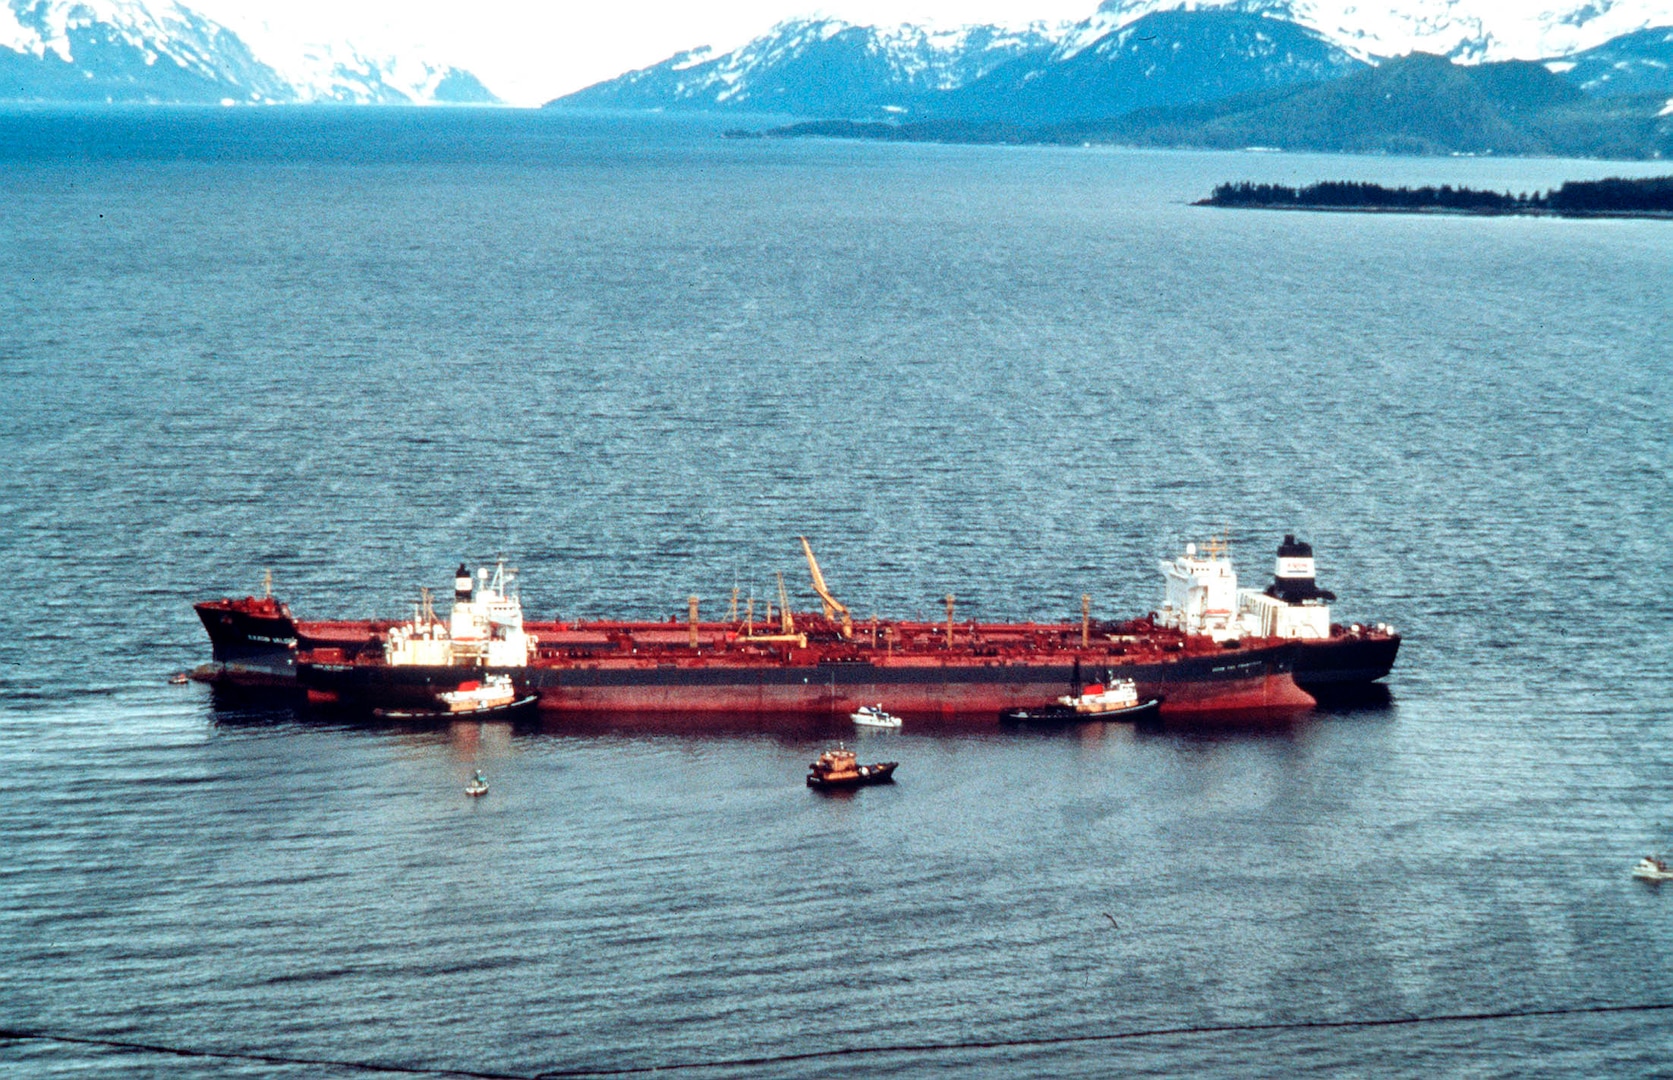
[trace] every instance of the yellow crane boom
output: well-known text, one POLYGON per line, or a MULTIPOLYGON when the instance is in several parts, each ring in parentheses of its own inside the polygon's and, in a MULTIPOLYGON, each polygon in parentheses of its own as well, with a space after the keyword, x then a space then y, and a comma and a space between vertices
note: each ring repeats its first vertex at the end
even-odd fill
POLYGON ((812 579, 813 588, 820 597, 824 608, 824 614, 827 619, 841 619, 842 635, 845 639, 852 637, 852 619, 848 608, 835 598, 828 589, 820 568, 807 537, 798 537, 804 550, 812 579))

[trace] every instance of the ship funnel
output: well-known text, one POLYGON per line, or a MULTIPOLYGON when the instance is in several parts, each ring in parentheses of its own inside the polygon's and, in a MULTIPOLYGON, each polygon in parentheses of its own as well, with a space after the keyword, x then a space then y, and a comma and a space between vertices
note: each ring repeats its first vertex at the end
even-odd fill
POLYGON ((1277 551, 1274 584, 1267 590, 1268 594, 1289 603, 1309 601, 1334 601, 1334 594, 1317 588, 1315 581, 1315 564, 1312 547, 1305 542, 1297 540, 1293 534, 1286 534, 1277 551))
POLYGON ((461 564, 456 572, 455 579, 455 602, 466 602, 471 599, 473 584, 473 576, 465 565, 461 564))

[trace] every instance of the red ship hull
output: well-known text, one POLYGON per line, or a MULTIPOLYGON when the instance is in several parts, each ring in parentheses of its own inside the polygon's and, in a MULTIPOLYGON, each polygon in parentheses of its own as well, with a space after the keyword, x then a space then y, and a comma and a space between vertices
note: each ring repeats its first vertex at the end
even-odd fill
MULTIPOLYGON (((908 646, 901 651, 851 640, 809 645, 761 646, 739 639, 725 627, 701 626, 697 647, 675 643, 689 634, 661 624, 529 625, 541 641, 541 656, 526 669, 505 669, 522 690, 538 695, 541 712, 560 715, 704 713, 767 717, 840 715, 877 700, 904 717, 996 716, 1003 709, 1039 706, 1096 679, 1133 678, 1142 697, 1160 697, 1162 715, 1271 714, 1310 708, 1315 700, 1293 681, 1294 646, 1272 642, 1232 649, 1159 631, 1121 638, 1123 644, 1066 649, 1064 641, 1079 638, 1079 627, 1005 624, 960 628, 960 639, 951 647, 932 643, 945 629, 928 624, 893 624, 908 646)), ((298 675, 314 701, 361 705, 423 700, 471 675, 471 670, 449 667, 389 666, 376 654, 355 656, 338 649, 315 649, 299 656, 298 675)))
MULTIPOLYGON (((541 711, 564 713, 656 713, 686 711, 765 715, 820 715, 849 713, 863 704, 881 700, 897 715, 996 715, 1003 709, 1043 704, 1072 690, 1068 665, 1047 669, 1036 665, 984 668, 958 664, 901 664, 869 666, 870 671, 785 668, 770 672, 719 668, 670 670, 635 666, 578 670, 540 668, 527 673, 528 684, 539 695, 541 711)), ((1161 697, 1163 716, 1284 710, 1312 707, 1314 699, 1295 684, 1282 649, 1276 655, 1240 656, 1231 673, 1216 673, 1203 664, 1114 669, 1124 677, 1134 678, 1143 694, 1161 697)))

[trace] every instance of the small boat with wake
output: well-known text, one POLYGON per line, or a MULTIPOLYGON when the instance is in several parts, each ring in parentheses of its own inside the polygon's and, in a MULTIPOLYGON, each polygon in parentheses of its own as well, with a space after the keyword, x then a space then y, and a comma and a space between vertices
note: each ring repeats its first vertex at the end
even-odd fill
POLYGON ((1657 882, 1673 880, 1673 869, 1670 869, 1664 857, 1659 855, 1651 855, 1643 858, 1635 865, 1632 874, 1635 878, 1646 881, 1657 882))
POLYGON ((1084 687, 1080 692, 1058 698, 1054 703, 1032 708, 1014 708, 1000 711, 1001 722, 1006 724, 1067 723, 1098 721, 1133 721, 1153 719, 1160 713, 1161 698, 1152 698, 1141 703, 1135 682, 1129 679, 1119 679, 1106 684, 1094 684, 1084 687))
POLYGON ((892 782, 892 774, 898 766, 898 762, 885 762, 859 766, 856 753, 840 746, 834 750, 828 750, 812 763, 806 781, 808 787, 830 789, 850 788, 872 784, 892 782))
POLYGON ((488 793, 489 785, 483 773, 477 769, 472 779, 465 788, 465 794, 474 798, 482 797, 488 793))
POLYGON ((529 707, 537 701, 537 695, 519 696, 509 675, 489 675, 482 679, 462 681, 456 689, 435 694, 437 707, 428 709, 408 709, 378 708, 373 710, 374 715, 382 718, 407 720, 468 719, 512 713, 529 707))
POLYGON ((902 720, 884 710, 881 703, 874 705, 863 705, 850 714, 851 720, 858 726, 883 729, 898 729, 902 727, 902 720))

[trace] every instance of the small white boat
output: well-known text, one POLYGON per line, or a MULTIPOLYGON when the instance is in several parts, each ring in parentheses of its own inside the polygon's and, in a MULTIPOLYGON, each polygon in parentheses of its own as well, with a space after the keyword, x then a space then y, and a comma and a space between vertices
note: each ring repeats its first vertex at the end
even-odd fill
POLYGON ((480 797, 486 795, 489 789, 488 783, 481 771, 477 771, 472 779, 465 788, 465 793, 472 797, 480 797))
POLYGON ((889 729, 898 729, 902 727, 902 719, 885 711, 880 703, 876 705, 862 706, 850 714, 853 722, 859 726, 889 729))
POLYGON ((1663 856, 1645 856, 1635 866, 1632 872, 1633 877, 1643 880, 1656 882, 1673 880, 1673 869, 1670 869, 1663 856))

